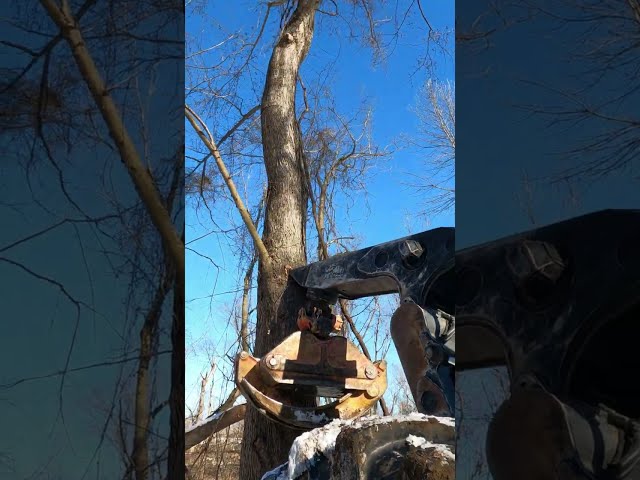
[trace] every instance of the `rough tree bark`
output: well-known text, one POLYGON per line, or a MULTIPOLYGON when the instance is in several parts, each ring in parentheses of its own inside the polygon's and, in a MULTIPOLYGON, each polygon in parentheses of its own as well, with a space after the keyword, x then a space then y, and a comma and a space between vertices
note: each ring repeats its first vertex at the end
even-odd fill
MULTIPOLYGON (((185 396, 185 369, 184 365, 185 359, 184 333, 185 323, 185 312, 184 277, 177 276, 173 288, 173 319, 171 333, 172 348, 171 363, 171 390, 169 402, 170 406, 170 431, 166 480, 184 477, 185 453, 185 440, 184 436, 185 426, 184 404, 185 396)), ((184 229, 181 239, 184 243, 184 229)))
MULTIPOLYGON (((305 238, 306 216, 308 198, 302 164, 302 140, 295 112, 295 100, 296 84, 299 68, 309 50, 313 36, 315 12, 320 0, 299 0, 294 12, 286 24, 272 52, 261 104, 261 122, 264 162, 268 181, 264 228, 262 240, 271 258, 269 265, 260 260, 258 275, 258 293, 255 356, 262 356, 295 330, 296 311, 304 301, 303 292, 287 279, 289 269, 306 264, 305 238)), ((241 455, 240 478, 244 480, 259 479, 266 471, 286 461, 289 449, 298 432, 279 425, 265 418, 252 407, 246 413, 241 455)))
POLYGON ((150 309, 146 316, 144 324, 140 332, 140 358, 138 366, 135 399, 135 423, 132 454, 131 456, 136 480, 145 480, 149 478, 150 467, 149 447, 148 442, 149 426, 152 420, 151 415, 151 375, 150 366, 154 351, 154 342, 157 332, 164 302, 173 282, 173 276, 165 272, 165 277, 158 288, 150 309))
POLYGON ((243 284, 243 291, 241 307, 241 324, 240 331, 242 351, 251 352, 249 344, 249 328, 248 324, 249 318, 249 298, 252 278, 255 265, 258 257, 254 256, 245 274, 243 284))

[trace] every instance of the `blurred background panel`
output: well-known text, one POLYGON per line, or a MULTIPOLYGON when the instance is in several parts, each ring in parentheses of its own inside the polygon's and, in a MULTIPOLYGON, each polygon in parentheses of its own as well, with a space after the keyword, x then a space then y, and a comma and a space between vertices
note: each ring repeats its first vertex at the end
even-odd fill
MULTIPOLYGON (((460 1, 456 1, 456 82, 458 137, 456 164, 456 247, 462 249, 602 209, 632 209, 640 206, 640 174, 638 161, 640 109, 638 43, 640 28, 637 5, 633 2, 564 0, 556 2, 528 1, 460 1)), ((483 442, 488 422, 510 390, 506 368, 496 367, 458 373, 460 448, 457 459, 457 475, 461 478, 491 478, 486 461, 483 442)))

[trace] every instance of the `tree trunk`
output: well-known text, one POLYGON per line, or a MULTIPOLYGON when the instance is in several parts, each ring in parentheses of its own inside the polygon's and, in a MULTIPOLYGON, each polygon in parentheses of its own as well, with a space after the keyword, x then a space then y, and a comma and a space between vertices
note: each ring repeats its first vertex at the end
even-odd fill
POLYGON ((197 424, 201 419, 203 415, 205 409, 205 405, 207 389, 208 384, 215 371, 216 363, 212 362, 211 366, 207 372, 203 376, 201 373, 201 381, 198 401, 196 411, 193 415, 192 420, 192 425, 197 424))
POLYGON ((257 258, 257 254, 252 260, 245 274, 243 286, 243 291, 241 307, 241 325, 240 329, 241 335, 241 346, 243 351, 250 352, 249 343, 249 328, 248 324, 249 320, 249 298, 254 268, 257 258))
POLYGON ((152 417, 150 407, 151 400, 150 365, 153 354, 153 349, 158 333, 158 325, 166 296, 171 286, 172 278, 170 274, 165 275, 157 289, 140 333, 140 351, 135 396, 135 423, 132 454, 132 459, 136 480, 145 480, 149 479, 150 463, 148 440, 149 427, 152 417))
MULTIPOLYGON (((170 430, 167 467, 167 480, 180 478, 184 476, 185 458, 185 441, 184 437, 185 427, 184 405, 185 393, 185 370, 184 366, 185 358, 184 335, 185 317, 184 277, 177 276, 174 284, 173 317, 171 332, 172 347, 171 364, 170 422, 170 430)), ((184 232, 181 240, 184 241, 184 232)))
MULTIPOLYGON (((258 275, 258 293, 255 356, 262 356, 296 329, 296 312, 305 300, 303 290, 288 279, 288 269, 306 264, 305 236, 307 203, 306 181, 302 166, 302 140, 295 113, 295 95, 298 70, 310 47, 313 34, 315 12, 320 0, 299 0, 295 11, 287 23, 272 52, 262 99, 261 112, 263 152, 268 184, 263 235, 262 240, 271 258, 269 266, 260 261, 258 275)), ((298 432, 279 425, 265 418, 252 407, 246 413, 241 456, 240 476, 241 480, 257 480, 267 471, 286 461, 289 449, 298 432)), ((278 400, 292 402, 284 397, 278 400)))
POLYGON ((150 418, 150 404, 149 366, 152 354, 153 343, 154 325, 146 321, 140 333, 140 358, 138 367, 135 400, 135 424, 132 455, 132 460, 134 468, 136 480, 146 480, 149 475, 149 452, 147 440, 150 418))

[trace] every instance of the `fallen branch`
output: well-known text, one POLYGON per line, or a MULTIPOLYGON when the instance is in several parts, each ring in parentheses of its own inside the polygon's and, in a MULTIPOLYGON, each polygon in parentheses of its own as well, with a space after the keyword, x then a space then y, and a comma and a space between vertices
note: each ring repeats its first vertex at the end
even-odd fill
POLYGON ((200 443, 216 433, 244 419, 246 411, 246 404, 240 404, 213 416, 197 424, 185 431, 185 451, 200 443))

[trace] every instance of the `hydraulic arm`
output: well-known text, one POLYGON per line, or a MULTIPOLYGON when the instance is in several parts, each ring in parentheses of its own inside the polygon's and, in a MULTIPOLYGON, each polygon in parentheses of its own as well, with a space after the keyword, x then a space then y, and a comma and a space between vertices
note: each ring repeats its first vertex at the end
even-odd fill
POLYGON ((390 320, 391 335, 419 411, 430 414, 452 416, 454 407, 455 324, 452 313, 455 305, 453 275, 455 241, 453 228, 439 228, 401 239, 343 254, 291 271, 290 276, 306 290, 307 303, 301 306, 297 320, 299 331, 289 336, 261 359, 254 358, 247 352, 241 352, 236 361, 236 381, 247 400, 272 419, 300 429, 315 428, 337 418, 343 419, 354 418, 370 410, 384 393, 387 385, 385 361, 371 361, 346 338, 338 334, 343 320, 332 311, 340 297, 349 300, 391 293, 399 294, 400 304, 390 320), (277 392, 282 389, 294 389, 301 401, 310 397, 330 399, 328 403, 314 407, 284 404, 277 401, 277 392))

